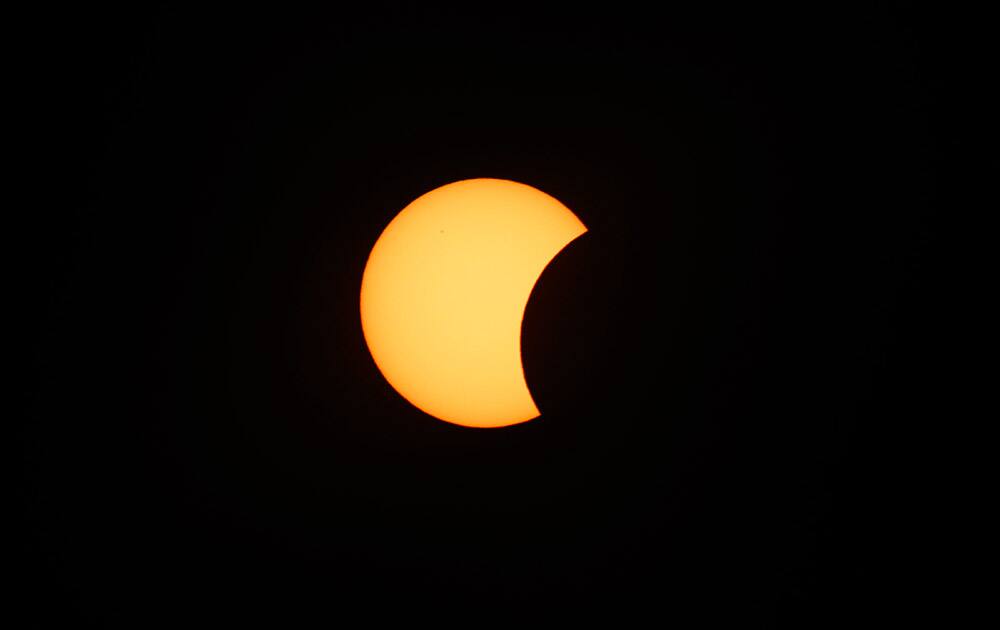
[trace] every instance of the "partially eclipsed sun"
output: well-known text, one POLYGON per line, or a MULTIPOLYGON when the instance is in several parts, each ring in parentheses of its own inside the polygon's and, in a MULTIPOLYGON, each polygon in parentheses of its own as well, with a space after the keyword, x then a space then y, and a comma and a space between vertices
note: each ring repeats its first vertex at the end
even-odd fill
POLYGON ((472 179, 441 186, 414 200, 390 222, 372 248, 363 275, 360 298, 361 322, 367 345, 378 368, 394 389, 416 407, 441 420, 469 427, 501 427, 528 421, 540 415, 528 388, 521 363, 520 336, 523 316, 531 291, 546 266, 569 243, 588 230, 574 213, 554 198, 530 186, 500 179, 472 179))

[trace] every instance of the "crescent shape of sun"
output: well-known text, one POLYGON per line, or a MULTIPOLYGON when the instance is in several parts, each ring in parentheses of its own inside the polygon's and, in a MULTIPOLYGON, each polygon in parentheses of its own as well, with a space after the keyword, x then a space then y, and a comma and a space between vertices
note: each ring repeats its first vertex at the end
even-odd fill
POLYGON ((588 230, 576 215, 558 200, 530 186, 507 180, 482 178, 459 181, 434 189, 411 202, 386 227, 371 250, 363 275, 360 297, 361 322, 365 339, 377 367, 392 387, 415 407, 441 420, 469 427, 501 427, 525 422, 541 415, 526 384, 521 358, 520 338, 523 315, 532 289, 547 265, 564 247, 588 230))

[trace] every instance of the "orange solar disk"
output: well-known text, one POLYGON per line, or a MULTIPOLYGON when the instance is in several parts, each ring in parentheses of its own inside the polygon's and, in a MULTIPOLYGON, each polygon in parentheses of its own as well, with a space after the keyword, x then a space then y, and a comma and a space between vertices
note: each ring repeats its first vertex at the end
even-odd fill
POLYGON ((564 247, 587 230, 583 223, 558 200, 532 187, 512 181, 496 179, 472 179, 452 183, 430 191, 409 204, 387 226, 372 249, 363 275, 360 299, 361 320, 365 339, 377 367, 396 391, 418 408, 440 420, 471 427, 500 427, 524 422, 540 415, 525 381, 520 352, 521 323, 530 293, 545 267, 564 247))

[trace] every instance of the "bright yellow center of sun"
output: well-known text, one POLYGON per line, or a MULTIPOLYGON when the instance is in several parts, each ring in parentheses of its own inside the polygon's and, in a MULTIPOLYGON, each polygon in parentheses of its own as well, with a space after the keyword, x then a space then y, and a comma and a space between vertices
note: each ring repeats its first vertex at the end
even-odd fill
POLYGON ((587 230, 573 213, 553 197, 527 185, 500 179, 473 179, 452 183, 428 192, 408 205, 389 223, 373 247, 363 275, 360 299, 362 329, 374 361, 393 388, 416 407, 440 420, 471 427, 501 427, 533 419, 540 414, 526 383, 521 361, 520 340, 522 318, 533 287, 546 266, 569 243, 587 230))

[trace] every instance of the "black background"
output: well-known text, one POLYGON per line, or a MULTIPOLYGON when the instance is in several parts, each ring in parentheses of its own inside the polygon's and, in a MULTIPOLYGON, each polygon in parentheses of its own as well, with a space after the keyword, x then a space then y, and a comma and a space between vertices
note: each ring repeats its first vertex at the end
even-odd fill
POLYGON ((40 111, 53 138, 47 158, 60 175, 41 195, 53 203, 31 226, 38 238, 28 275, 32 295, 30 421, 24 427, 24 604, 36 620, 131 628, 167 623, 344 621, 350 613, 477 622, 503 614, 531 620, 646 615, 665 623, 691 618, 803 627, 885 618, 926 605, 906 595, 925 559, 911 548, 912 435, 935 408, 935 212, 946 179, 935 115, 932 20, 899 4, 858 11, 705 7, 664 12, 498 5, 435 10, 386 5, 361 9, 197 11, 163 8, 83 10, 60 15, 40 45, 51 95, 40 111), (526 376, 543 416, 501 431, 465 429, 434 420, 407 404, 385 383, 366 350, 358 317, 358 290, 368 251, 388 221, 412 199, 444 183, 471 177, 503 177, 535 186, 567 204, 591 230, 554 259, 534 290, 521 331, 526 376))

